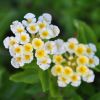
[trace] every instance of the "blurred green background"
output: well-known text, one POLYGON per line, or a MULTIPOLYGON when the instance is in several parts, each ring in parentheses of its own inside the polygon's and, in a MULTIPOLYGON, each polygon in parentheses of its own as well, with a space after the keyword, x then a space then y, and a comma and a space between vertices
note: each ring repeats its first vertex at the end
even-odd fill
MULTIPOLYGON (((98 50, 97 54, 100 58, 100 0, 0 0, 0 100, 61 100, 61 98, 60 97, 56 98, 52 98, 47 90, 44 94, 44 92, 42 92, 42 90, 40 82, 32 82, 32 84, 25 84, 28 83, 24 80, 25 81, 20 81, 20 83, 16 83, 9 80, 9 76, 17 72, 21 71, 21 69, 17 69, 17 70, 12 67, 10 63, 10 56, 8 50, 5 49, 2 42, 5 37, 12 34, 9 27, 12 22, 13 21, 18 19, 20 21, 22 20, 24 15, 29 12, 35 13, 37 17, 38 16, 45 12, 49 13, 53 16, 53 20, 52 23, 56 25, 58 25, 61 30, 61 35, 58 37, 67 40, 67 38, 72 37, 72 36, 77 37, 78 33, 81 33, 85 35, 83 37, 79 36, 78 35, 79 40, 84 40, 81 42, 86 42, 84 38, 87 38, 88 43, 89 42, 94 42, 97 46, 98 50)), ((100 100, 100 67, 98 67, 98 68, 94 70, 96 76, 95 80, 92 84, 88 84, 83 82, 78 88, 74 88, 69 86, 64 89, 61 90, 63 95, 64 95, 63 100, 100 100)), ((29 74, 28 71, 27 74, 29 74)), ((28 76, 23 76, 26 77, 28 76)))

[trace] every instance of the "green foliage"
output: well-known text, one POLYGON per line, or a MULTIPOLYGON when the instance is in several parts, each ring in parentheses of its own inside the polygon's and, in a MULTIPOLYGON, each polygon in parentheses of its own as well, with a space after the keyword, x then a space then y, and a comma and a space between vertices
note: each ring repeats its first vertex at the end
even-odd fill
POLYGON ((35 71, 33 70, 24 70, 26 71, 19 72, 11 76, 10 79, 11 80, 15 82, 22 82, 30 84, 34 84, 38 82, 39 80, 35 71))
POLYGON ((99 100, 100 98, 100 79, 99 75, 100 69, 100 65, 95 68, 95 72, 96 76, 95 82, 92 84, 88 84, 84 83, 78 88, 74 88, 70 86, 70 85, 63 89, 64 88, 58 88, 57 83, 53 77, 52 79, 52 77, 49 70, 44 72, 37 66, 36 61, 33 61, 30 65, 26 64, 23 68, 22 70, 17 69, 13 69, 13 68, 10 63, 10 56, 6 50, 4 49, 3 44, 2 42, 5 37, 9 35, 12 35, 11 31, 9 30, 11 22, 17 19, 21 21, 23 17, 27 12, 31 12, 37 14, 35 15, 39 15, 45 12, 51 13, 53 16, 53 23, 57 25, 58 25, 61 30, 61 34, 59 37, 65 40, 66 40, 70 37, 77 37, 80 42, 87 43, 91 42, 97 45, 97 56, 99 56, 100 57, 100 9, 100 1, 98 0, 46 0, 2 0, 0 3, 0 100, 33 100, 31 99, 38 100, 42 100, 40 99, 47 100, 86 100, 84 99, 93 100, 99 100), (10 76, 10 81, 9 79, 10 76))

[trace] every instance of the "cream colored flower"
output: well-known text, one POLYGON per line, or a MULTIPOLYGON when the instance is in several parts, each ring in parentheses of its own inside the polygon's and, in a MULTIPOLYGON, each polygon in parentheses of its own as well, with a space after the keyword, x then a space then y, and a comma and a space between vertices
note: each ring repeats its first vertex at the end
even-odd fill
POLYGON ((55 54, 62 54, 66 52, 65 48, 64 41, 60 39, 58 39, 54 41, 56 45, 57 51, 56 50, 55 54))
POLYGON ((23 57, 21 56, 15 56, 15 57, 11 59, 11 65, 15 68, 19 68, 23 66, 24 66, 24 64, 23 57))
POLYGON ((9 49, 11 56, 19 56, 23 54, 23 46, 17 44, 15 45, 11 48, 9 49))
POLYGON ((89 70, 87 66, 81 65, 76 68, 76 72, 83 76, 88 73, 88 69, 89 70))
POLYGON ((90 43, 91 44, 86 45, 86 55, 89 56, 93 56, 95 54, 96 50, 96 46, 94 44, 90 43))
POLYGON ((78 44, 78 40, 75 38, 71 38, 68 40, 69 41, 65 43, 65 45, 66 51, 67 51, 72 54, 73 53, 74 53, 76 48, 78 44))
POLYGON ((44 47, 48 54, 55 54, 57 50, 56 45, 54 41, 49 41, 45 43, 44 47))
POLYGON ((52 38, 53 38, 59 35, 60 31, 61 30, 57 27, 59 26, 54 25, 50 25, 50 27, 52 31, 53 35, 52 38))
POLYGON ((51 72, 53 76, 58 76, 62 74, 63 72, 63 66, 58 64, 56 64, 53 68, 52 66, 51 72))
POLYGON ((84 56, 79 56, 77 59, 78 66, 79 65, 87 65, 89 61, 88 57, 84 56))
POLYGON ((98 57, 96 56, 91 56, 93 57, 89 57, 89 61, 88 66, 91 68, 93 68, 97 66, 98 64, 99 66, 99 62, 100 62, 98 57))
POLYGON ((42 30, 46 29, 48 25, 47 24, 47 23, 39 21, 37 23, 39 27, 39 30, 42 30))
POLYGON ((86 46, 82 44, 80 44, 76 47, 75 52, 75 53, 77 56, 84 55, 86 52, 86 46))
POLYGON ((71 76, 71 85, 76 87, 80 85, 81 83, 81 79, 79 74, 75 73, 71 76))
POLYGON ((34 49, 39 49, 43 47, 44 46, 44 42, 40 39, 38 38, 34 38, 32 41, 32 45, 34 49))
POLYGON ((25 29, 21 22, 15 21, 11 24, 13 25, 10 25, 11 31, 16 35, 18 35, 26 31, 25 30, 25 29))
POLYGON ((58 80, 57 83, 58 81, 58 86, 61 87, 66 87, 70 82, 70 78, 67 77, 63 75, 59 75, 61 76, 58 76, 58 80))
POLYGON ((24 53, 28 53, 33 51, 33 47, 31 43, 27 43, 23 45, 23 49, 24 53))
POLYGON ((44 13, 43 15, 42 13, 42 17, 41 15, 38 20, 42 22, 45 22, 49 24, 51 23, 52 17, 50 14, 46 13, 44 13))
POLYGON ((87 82, 88 83, 90 83, 94 81, 95 76, 92 70, 89 70, 87 74, 83 76, 83 80, 87 82))
POLYGON ((61 64, 64 60, 63 56, 61 55, 54 55, 53 58, 53 62, 57 64, 61 64))
POLYGON ((16 37, 6 37, 3 42, 6 49, 7 48, 12 47, 13 46, 18 43, 19 43, 19 39, 18 41, 16 37))
POLYGON ((27 26, 31 23, 35 23, 36 21, 35 15, 31 13, 28 13, 23 17, 27 20, 23 20, 22 22, 24 26, 27 26))
POLYGON ((18 40, 19 38, 20 44, 25 44, 29 42, 30 42, 30 37, 28 33, 23 33, 17 36, 18 40))
POLYGON ((33 53, 31 52, 27 53, 24 53, 23 55, 23 59, 25 63, 31 63, 33 59, 33 53))
POLYGON ((30 34, 34 34, 38 32, 39 28, 37 24, 36 23, 32 23, 27 26, 27 30, 30 34))
POLYGON ((38 59, 41 59, 47 56, 47 54, 45 50, 46 49, 40 48, 42 49, 37 49, 35 55, 38 59))
POLYGON ((73 74, 73 69, 72 68, 67 66, 68 67, 64 67, 63 75, 64 74, 66 76, 72 76, 73 74))
POLYGON ((48 39, 52 38, 52 34, 53 35, 51 30, 48 28, 45 29, 40 31, 39 34, 41 39, 48 39))
POLYGON ((37 63, 42 70, 47 70, 50 66, 51 60, 49 56, 47 56, 41 59, 37 59, 37 63))

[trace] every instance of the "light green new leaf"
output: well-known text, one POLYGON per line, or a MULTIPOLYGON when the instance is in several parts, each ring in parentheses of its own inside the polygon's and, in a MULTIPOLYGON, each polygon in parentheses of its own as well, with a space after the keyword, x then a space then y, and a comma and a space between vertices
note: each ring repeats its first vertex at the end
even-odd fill
POLYGON ((34 70, 26 70, 15 74, 10 77, 10 81, 11 80, 15 82, 22 82, 26 83, 31 84, 37 83, 39 81, 38 78, 38 77, 34 70))

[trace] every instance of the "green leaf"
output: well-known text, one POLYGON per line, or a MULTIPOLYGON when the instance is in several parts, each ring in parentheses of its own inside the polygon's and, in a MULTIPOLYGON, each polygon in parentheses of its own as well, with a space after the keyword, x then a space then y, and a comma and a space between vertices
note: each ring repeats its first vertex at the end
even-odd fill
POLYGON ((74 23, 78 33, 78 38, 80 42, 86 43, 91 42, 97 44, 97 38, 95 34, 91 28, 85 23, 81 21, 75 20, 74 23))
POLYGON ((47 70, 45 71, 44 71, 39 68, 38 71, 38 75, 42 86, 43 92, 46 92, 49 88, 49 75, 47 70))
POLYGON ((34 70, 24 70, 26 71, 19 72, 11 76, 10 79, 11 80, 15 82, 22 82, 26 83, 31 84, 37 83, 39 81, 37 75, 34 70))
POLYGON ((92 96, 91 96, 89 100, 100 100, 100 92, 97 93, 92 96))
POLYGON ((83 100, 81 96, 78 94, 77 93, 73 94, 73 96, 69 99, 72 100, 83 100))
POLYGON ((100 72, 100 65, 99 65, 95 67, 94 70, 98 72, 100 72))
POLYGON ((77 28, 78 40, 83 43, 87 43, 87 40, 85 35, 84 32, 85 34, 84 29, 83 27, 79 21, 75 20, 74 23, 75 27, 77 28))

